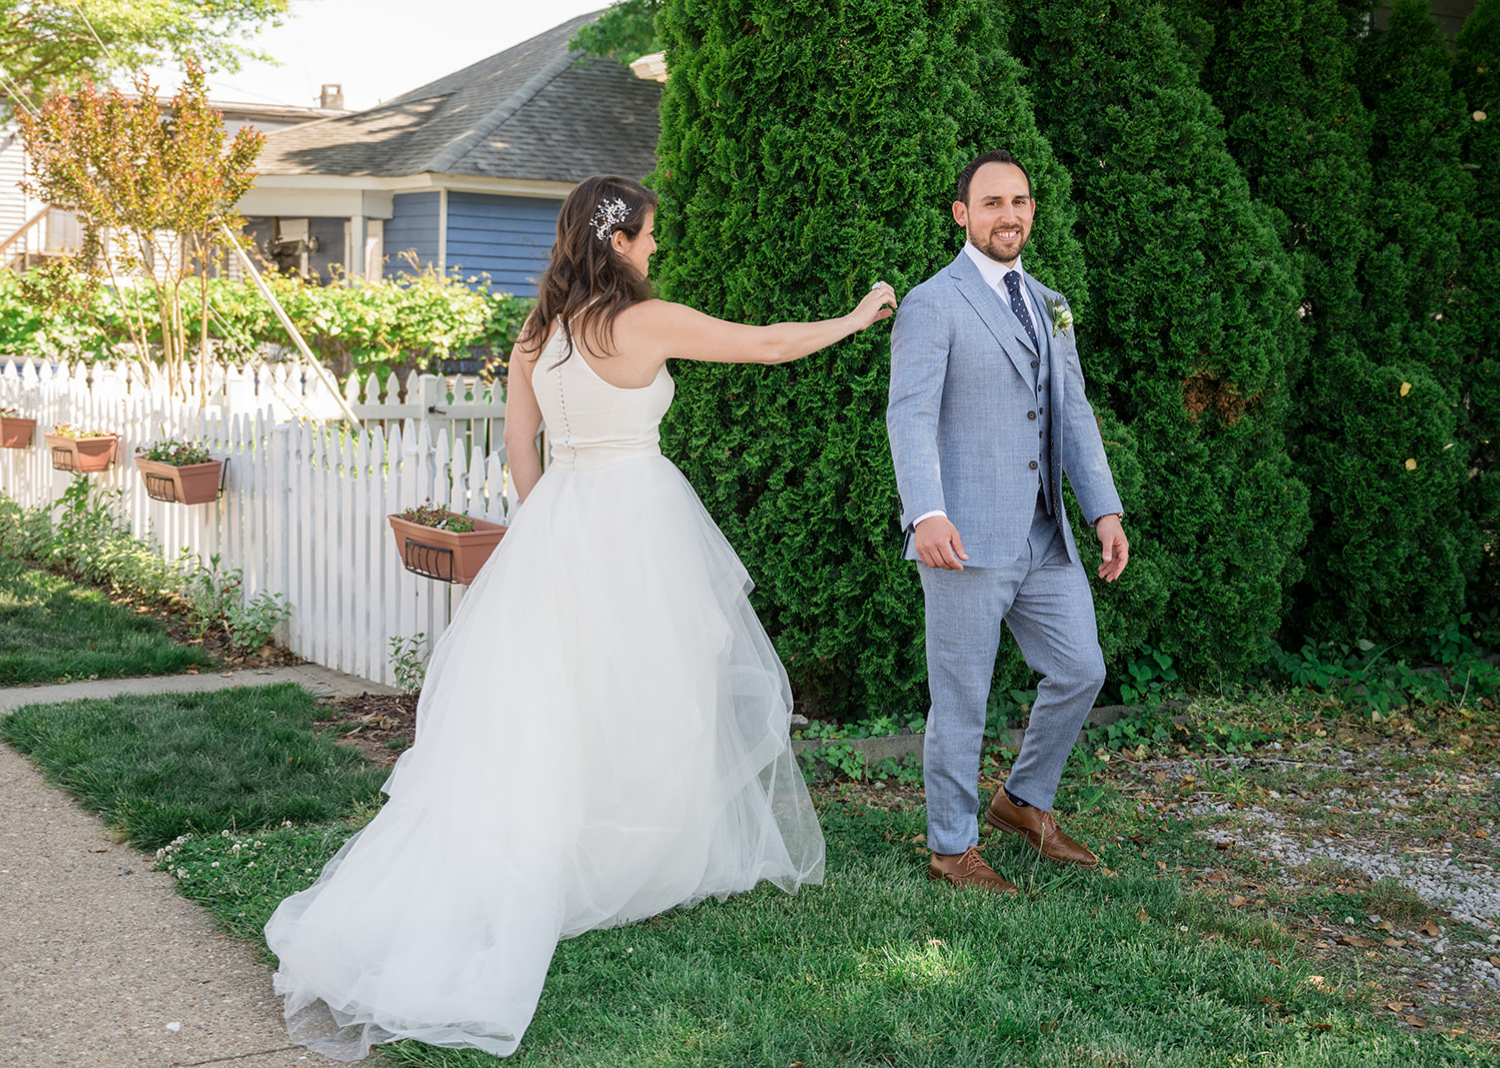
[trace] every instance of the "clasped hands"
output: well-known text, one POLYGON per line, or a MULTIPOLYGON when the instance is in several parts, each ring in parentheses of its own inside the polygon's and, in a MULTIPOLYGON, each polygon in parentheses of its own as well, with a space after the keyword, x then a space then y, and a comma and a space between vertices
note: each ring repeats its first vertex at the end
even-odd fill
MULTIPOLYGON (((963 562, 968 560, 957 528, 944 515, 934 515, 923 520, 915 527, 915 544, 918 558, 929 567, 950 570, 963 570, 963 562)), ((1100 517, 1094 526, 1101 544, 1103 561, 1098 570, 1098 576, 1106 582, 1113 582, 1123 571, 1129 559, 1129 544, 1118 515, 1111 514, 1100 517)))

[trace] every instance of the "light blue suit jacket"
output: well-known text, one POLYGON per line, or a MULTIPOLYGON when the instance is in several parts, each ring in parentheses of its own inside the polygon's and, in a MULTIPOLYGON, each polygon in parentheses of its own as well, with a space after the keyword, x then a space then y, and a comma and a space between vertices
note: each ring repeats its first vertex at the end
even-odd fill
POLYGON ((970 566, 983 568, 1010 565, 1021 555, 1032 523, 1039 485, 1038 418, 1050 419, 1050 489, 1070 559, 1076 562, 1079 555, 1068 523, 1062 521, 1061 477, 1065 472, 1087 520, 1122 511, 1084 381, 1074 338, 1061 331, 1053 336, 1046 300, 1062 296, 1025 275, 1039 337, 1050 363, 1050 395, 1040 413, 1031 361, 1038 359, 1020 321, 1000 294, 988 286, 969 257, 961 251, 952 263, 912 290, 902 301, 894 324, 887 426, 898 486, 906 558, 916 559, 910 529, 915 518, 942 509, 960 533, 970 566))

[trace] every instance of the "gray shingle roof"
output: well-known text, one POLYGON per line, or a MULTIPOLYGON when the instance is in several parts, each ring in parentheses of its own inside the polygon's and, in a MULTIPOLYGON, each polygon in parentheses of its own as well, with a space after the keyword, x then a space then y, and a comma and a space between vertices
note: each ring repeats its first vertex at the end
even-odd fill
POLYGON ((409 176, 428 172, 501 178, 573 182, 604 171, 642 178, 652 167, 659 130, 657 114, 661 84, 637 79, 627 68, 611 60, 582 59, 567 46, 579 26, 598 18, 597 12, 568 21, 527 41, 371 109, 277 131, 268 136, 257 169, 267 175, 409 176))

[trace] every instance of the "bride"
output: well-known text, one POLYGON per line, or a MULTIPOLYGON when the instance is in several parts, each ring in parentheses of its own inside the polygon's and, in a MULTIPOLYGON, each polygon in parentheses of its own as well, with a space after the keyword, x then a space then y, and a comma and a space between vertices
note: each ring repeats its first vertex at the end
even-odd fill
POLYGON ((578 185, 563 204, 540 296, 511 357, 505 437, 521 508, 435 649, 419 703, 416 739, 383 787, 389 801, 335 856, 310 888, 283 901, 265 928, 292 1039, 338 1060, 359 1060, 373 1045, 403 1038, 510 1055, 533 1017, 557 940, 772 883, 789 892, 823 879, 823 838, 788 741, 791 696, 786 674, 747 600, 749 576, 682 476, 659 452, 658 424, 674 396, 668 359, 774 364, 798 359, 893 314, 892 287, 878 282, 850 314, 836 319, 755 327, 729 323, 647 295, 656 196, 632 180, 600 175, 578 185), (533 442, 544 418, 553 452, 545 475, 533 442))

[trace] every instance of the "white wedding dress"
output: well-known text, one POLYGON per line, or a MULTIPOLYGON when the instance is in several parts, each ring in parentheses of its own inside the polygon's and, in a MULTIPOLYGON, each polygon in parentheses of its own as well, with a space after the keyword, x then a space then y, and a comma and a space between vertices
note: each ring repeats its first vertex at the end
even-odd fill
POLYGON ((767 879, 789 892, 823 879, 823 838, 788 740, 791 700, 786 674, 747 600, 748 574, 679 471, 659 453, 657 427, 675 391, 665 368, 646 389, 622 389, 606 383, 579 353, 558 364, 566 349, 560 329, 533 369, 533 385, 551 437, 552 460, 434 650, 419 704, 416 739, 383 787, 390 798, 373 821, 345 844, 310 888, 283 901, 265 928, 292 1039, 337 1060, 359 1060, 372 1045, 402 1038, 510 1055, 532 1019, 557 940, 741 891, 767 879))

